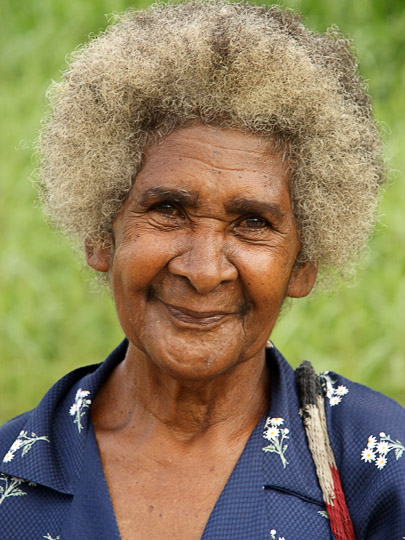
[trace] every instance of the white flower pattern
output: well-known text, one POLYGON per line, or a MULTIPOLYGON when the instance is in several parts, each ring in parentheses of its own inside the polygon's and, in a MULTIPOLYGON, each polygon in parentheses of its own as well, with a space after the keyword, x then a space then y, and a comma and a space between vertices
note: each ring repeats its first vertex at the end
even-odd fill
POLYGON ((50 535, 50 533, 46 533, 48 534, 42 537, 46 540, 60 540, 60 536, 59 535, 55 537, 55 538, 50 535))
MULTIPOLYGON (((26 483, 23 479, 7 475, 3 473, 0 473, 0 483, 4 485, 0 485, 0 505, 9 497, 23 496, 27 494, 23 489, 20 488, 21 484, 26 483)), ((35 482, 28 482, 28 486, 36 486, 35 482)))
POLYGON ((290 437, 288 435, 289 431, 287 428, 281 428, 277 426, 283 426, 284 419, 279 417, 273 418, 268 417, 266 421, 264 429, 263 436, 266 439, 271 442, 267 446, 263 447, 263 451, 266 452, 275 453, 279 455, 282 462, 284 469, 288 463, 288 462, 284 454, 289 446, 284 441, 290 437))
POLYGON ((375 453, 372 448, 367 447, 362 451, 361 458, 361 459, 367 463, 367 462, 371 462, 375 461, 375 457, 376 457, 375 453))
POLYGON ((19 434, 18 437, 11 446, 9 450, 3 458, 3 462, 6 463, 11 462, 14 458, 18 450, 22 450, 20 455, 23 456, 31 449, 33 445, 39 441, 43 441, 50 442, 47 436, 39 436, 32 432, 29 436, 27 431, 22 430, 19 434))
POLYGON ((318 514, 326 519, 330 520, 328 512, 324 510, 320 511, 318 511, 318 514))
POLYGON ((366 448, 363 449, 361 453, 361 460, 367 463, 374 463, 379 470, 382 470, 386 465, 388 461, 388 455, 393 449, 395 454, 396 460, 399 460, 402 456, 405 450, 405 446, 398 440, 394 440, 383 432, 379 434, 380 439, 378 442, 376 437, 372 435, 369 436, 366 448))
MULTIPOLYGON (((270 532, 270 536, 271 540, 277 540, 277 533, 276 529, 271 529, 270 532)), ((278 540, 285 540, 285 537, 283 536, 278 536, 278 540)))
POLYGON ((73 422, 77 424, 79 434, 83 428, 81 421, 81 419, 86 413, 85 409, 89 407, 92 401, 86 397, 90 395, 90 392, 87 390, 83 390, 80 387, 76 393, 75 400, 69 410, 69 414, 75 417, 73 422))
POLYGON ((372 435, 370 435, 368 439, 367 446, 368 448, 373 449, 376 447, 377 443, 377 438, 372 435))
POLYGON ((340 385, 335 388, 336 380, 332 380, 331 376, 330 376, 328 371, 320 374, 321 381, 324 392, 329 401, 330 406, 335 406, 341 403, 343 396, 348 395, 349 391, 347 387, 343 385, 340 385))

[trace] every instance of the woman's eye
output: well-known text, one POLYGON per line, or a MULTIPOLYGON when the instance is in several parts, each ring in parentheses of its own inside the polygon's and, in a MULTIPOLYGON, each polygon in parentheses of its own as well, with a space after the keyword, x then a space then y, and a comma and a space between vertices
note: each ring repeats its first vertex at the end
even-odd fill
POLYGON ((178 210, 173 204, 169 203, 161 203, 154 205, 153 210, 163 214, 172 216, 179 215, 179 211, 178 210))
POLYGON ((258 217, 249 217, 244 219, 241 223, 241 224, 250 229, 261 229, 266 227, 267 226, 267 222, 264 218, 258 217))

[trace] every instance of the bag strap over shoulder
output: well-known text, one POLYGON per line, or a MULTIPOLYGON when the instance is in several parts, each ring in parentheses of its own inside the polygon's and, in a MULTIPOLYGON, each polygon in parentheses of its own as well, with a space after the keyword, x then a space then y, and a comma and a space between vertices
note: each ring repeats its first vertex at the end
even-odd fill
POLYGON ((313 458, 317 475, 330 521, 332 532, 337 540, 356 540, 352 522, 349 513, 342 487, 339 473, 328 434, 323 393, 320 378, 315 372, 310 362, 305 361, 296 369, 295 374, 302 411, 302 417, 305 428, 309 448, 313 458))

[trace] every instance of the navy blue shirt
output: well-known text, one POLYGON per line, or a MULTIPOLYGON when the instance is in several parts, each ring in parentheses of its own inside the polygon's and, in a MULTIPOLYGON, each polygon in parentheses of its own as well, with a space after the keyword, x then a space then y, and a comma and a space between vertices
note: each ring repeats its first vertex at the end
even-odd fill
MULTIPOLYGON (((0 540, 28 539, 69 540, 119 540, 120 536, 102 467, 90 414, 91 403, 103 383, 118 363, 124 360, 127 344, 125 340, 102 364, 80 368, 65 376, 52 387, 35 409, 12 420, 0 427, 0 540)), ((299 404, 293 370, 275 347, 267 349, 267 359, 271 375, 269 392, 271 397, 269 409, 254 429, 206 524, 202 540, 333 540, 314 465, 299 412, 299 404)), ((405 409, 387 397, 333 373, 324 375, 325 389, 325 404, 329 433, 357 540, 402 540, 405 536, 405 409)))

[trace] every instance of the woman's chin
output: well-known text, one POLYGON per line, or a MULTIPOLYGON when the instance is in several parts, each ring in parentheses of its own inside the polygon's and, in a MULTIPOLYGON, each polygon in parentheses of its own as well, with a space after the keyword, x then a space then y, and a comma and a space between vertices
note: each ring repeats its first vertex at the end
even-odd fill
POLYGON ((207 381, 230 373, 235 367, 249 358, 250 347, 243 347, 239 341, 228 334, 225 339, 213 339, 201 333, 193 339, 165 339, 164 344, 156 340, 148 348, 147 354, 155 366, 171 377, 178 380, 199 381, 207 381))

